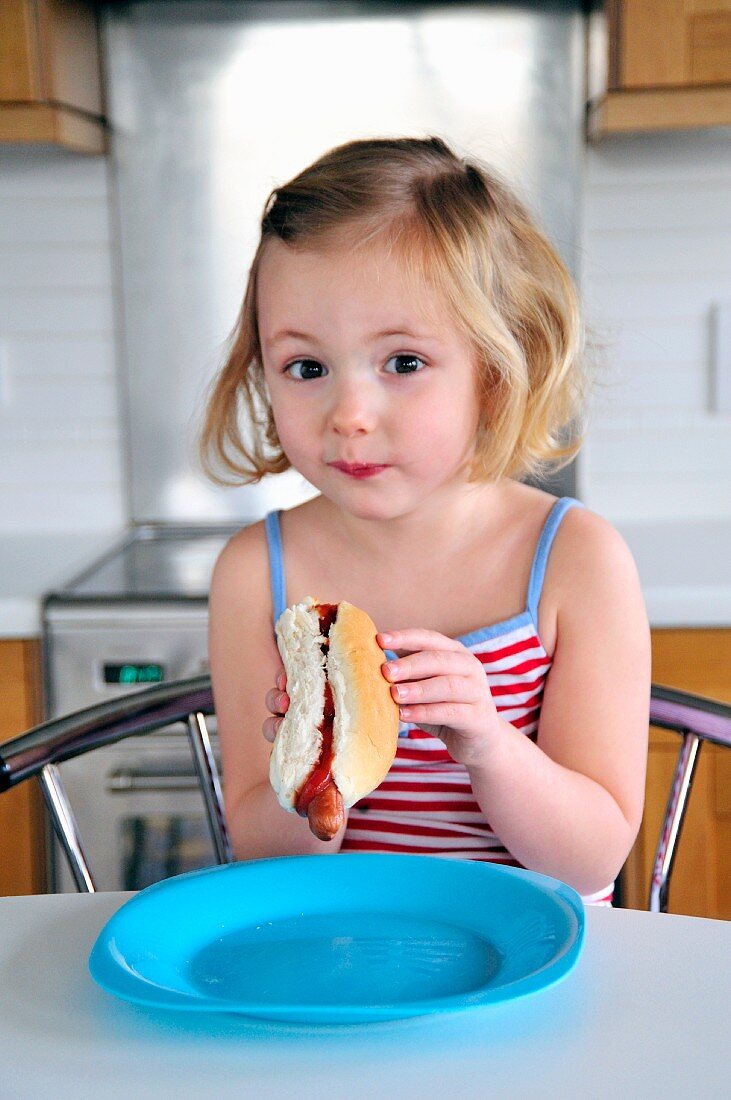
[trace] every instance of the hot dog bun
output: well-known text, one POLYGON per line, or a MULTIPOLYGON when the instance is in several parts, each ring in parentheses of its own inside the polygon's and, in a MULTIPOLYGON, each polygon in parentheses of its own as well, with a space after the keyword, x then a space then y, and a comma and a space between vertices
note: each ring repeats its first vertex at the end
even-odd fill
POLYGON ((399 720, 398 707, 391 696, 390 687, 380 669, 386 657, 376 641, 376 626, 367 614, 350 603, 340 602, 327 639, 320 629, 320 610, 325 606, 310 598, 283 611, 276 625, 277 640, 286 672, 290 705, 277 734, 270 759, 270 781, 282 807, 296 813, 299 794, 321 760, 326 684, 330 684, 333 706, 331 775, 346 809, 383 782, 396 753, 399 720))

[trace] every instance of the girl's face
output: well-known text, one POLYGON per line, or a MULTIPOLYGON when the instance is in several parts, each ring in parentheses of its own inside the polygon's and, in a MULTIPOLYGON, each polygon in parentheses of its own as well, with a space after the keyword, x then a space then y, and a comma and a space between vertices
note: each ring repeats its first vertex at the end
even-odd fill
POLYGON ((279 241, 271 241, 263 253, 257 279, 257 315, 264 370, 280 442, 293 467, 332 501, 353 515, 370 519, 392 518, 413 512, 425 498, 443 497, 454 485, 466 483, 480 413, 473 350, 451 322, 439 295, 423 291, 418 299, 398 263, 382 248, 375 248, 355 258, 345 249, 296 251, 279 241))

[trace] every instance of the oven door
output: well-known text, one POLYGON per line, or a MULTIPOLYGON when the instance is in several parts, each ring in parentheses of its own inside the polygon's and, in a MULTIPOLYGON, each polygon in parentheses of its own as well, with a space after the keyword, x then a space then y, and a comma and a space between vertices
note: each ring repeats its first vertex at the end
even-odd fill
MULTIPOLYGON (((173 875, 212 865, 216 862, 204 805, 187 738, 177 733, 134 738, 65 763, 59 768, 98 890, 138 890, 173 875)), ((76 888, 59 843, 54 844, 53 890, 73 893, 76 888)))

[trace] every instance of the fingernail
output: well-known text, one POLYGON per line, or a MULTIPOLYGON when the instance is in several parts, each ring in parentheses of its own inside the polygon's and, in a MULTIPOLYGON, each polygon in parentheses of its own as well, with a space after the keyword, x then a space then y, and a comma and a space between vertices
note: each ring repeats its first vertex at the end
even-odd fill
POLYGON ((392 677, 397 674, 397 666, 396 662, 387 662, 384 667, 386 672, 388 676, 392 677))
POLYGON ((393 635, 389 633, 381 633, 380 636, 381 640, 384 645, 389 645, 393 640, 393 635))

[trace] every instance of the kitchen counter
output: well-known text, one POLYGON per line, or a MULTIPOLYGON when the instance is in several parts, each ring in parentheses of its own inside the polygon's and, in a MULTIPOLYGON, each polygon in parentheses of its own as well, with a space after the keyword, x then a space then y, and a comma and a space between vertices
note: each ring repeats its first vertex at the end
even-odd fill
POLYGON ((691 522, 649 520, 645 522, 618 523, 614 524, 627 542, 637 565, 647 606, 649 620, 652 627, 731 627, 731 520, 695 520, 691 522))
POLYGON ((73 532, 30 532, 19 534, 0 534, 0 639, 38 637, 41 632, 41 600, 46 592, 65 583, 82 570, 116 541, 123 532, 118 528, 99 531, 73 532))
MULTIPOLYGON (((708 520, 689 523, 648 521, 616 524, 628 544, 637 563, 652 627, 731 627, 731 520, 708 520)), ((41 599, 46 592, 61 585, 83 569, 120 538, 122 530, 83 532, 43 532, 0 536, 0 638, 33 637, 40 635, 41 599)))

